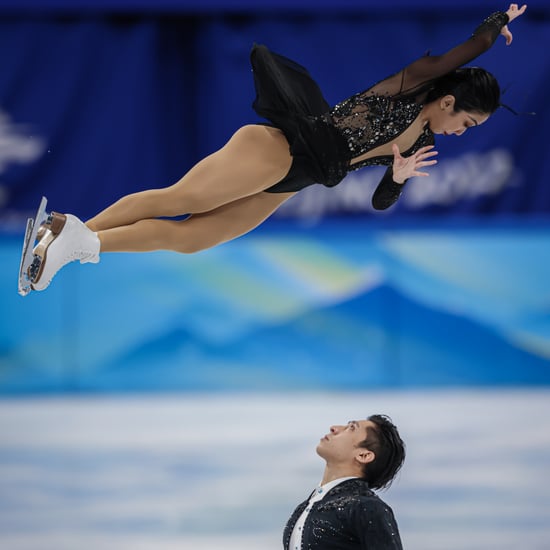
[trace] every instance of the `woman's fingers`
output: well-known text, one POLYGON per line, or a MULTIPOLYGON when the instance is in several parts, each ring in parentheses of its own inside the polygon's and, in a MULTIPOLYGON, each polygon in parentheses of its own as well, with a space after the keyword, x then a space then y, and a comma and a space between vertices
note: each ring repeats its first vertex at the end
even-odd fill
POLYGON ((421 162, 416 164, 415 169, 422 168, 428 166, 432 166, 438 163, 436 162, 438 161, 434 160, 432 161, 427 161, 421 162))
POLYGON ((436 164, 439 162, 435 159, 433 160, 428 160, 418 161, 415 163, 415 167, 427 166, 431 166, 436 164))
POLYGON ((511 20, 523 14, 527 8, 526 4, 522 5, 520 9, 517 4, 510 4, 509 8, 507 12, 508 15, 510 19, 511 20))
POLYGON ((504 38, 505 38, 505 42, 507 46, 511 44, 513 39, 513 35, 512 34, 509 30, 507 26, 505 26, 501 29, 501 33, 504 38))
POLYGON ((414 170, 412 176, 429 176, 428 172, 423 172, 417 171, 421 168, 437 164, 437 159, 431 158, 438 154, 438 151, 432 150, 434 146, 428 146, 423 148, 422 148, 416 153, 415 158, 415 163, 414 170))
POLYGON ((416 156, 417 160, 424 160, 428 158, 434 157, 434 156, 438 155, 438 152, 436 151, 432 151, 422 154, 416 156))
POLYGON ((419 171, 419 169, 435 165, 438 161, 434 158, 439 153, 434 150, 434 144, 420 148, 416 153, 408 157, 402 157, 399 153, 399 149, 397 145, 393 143, 392 148, 394 155, 394 181, 401 183, 407 179, 416 176, 428 176, 428 172, 419 171))

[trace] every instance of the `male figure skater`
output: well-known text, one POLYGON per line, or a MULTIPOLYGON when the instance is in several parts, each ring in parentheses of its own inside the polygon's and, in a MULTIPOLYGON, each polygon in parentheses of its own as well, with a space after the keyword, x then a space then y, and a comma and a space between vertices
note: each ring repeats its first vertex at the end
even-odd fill
POLYGON ((351 421, 344 425, 331 426, 329 433, 322 438, 316 451, 326 462, 323 478, 319 486, 308 499, 298 506, 287 523, 283 538, 284 550, 403 550, 398 527, 391 508, 376 495, 373 490, 388 487, 401 467, 405 457, 405 445, 390 418, 384 415, 372 415, 367 420, 351 421))

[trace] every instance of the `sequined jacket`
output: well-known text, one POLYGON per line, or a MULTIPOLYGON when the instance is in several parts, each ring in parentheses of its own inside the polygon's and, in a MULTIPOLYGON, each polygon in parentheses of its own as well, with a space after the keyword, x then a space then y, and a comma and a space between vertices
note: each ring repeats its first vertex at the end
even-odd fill
MULTIPOLYGON (((345 481, 330 490, 323 500, 314 503, 303 528, 301 550, 403 550, 397 524, 392 511, 368 486, 366 481, 358 478, 345 481)), ((293 528, 301 514, 308 505, 308 499, 297 507, 285 527, 283 538, 284 549, 289 550, 289 544, 293 528)))
MULTIPOLYGON (((438 78, 468 63, 490 48, 499 35, 502 28, 510 20, 505 12, 495 12, 484 20, 475 30, 469 39, 442 55, 422 57, 395 74, 379 82, 365 91, 358 93, 334 106, 328 115, 327 121, 338 129, 347 141, 351 159, 356 159, 378 147, 394 140, 410 126, 420 113, 432 82, 438 78)), ((391 167, 393 155, 380 155, 351 164, 348 170, 356 170, 365 166, 380 165, 390 166, 373 197, 373 206, 377 209, 385 209, 395 202, 401 194, 404 185, 393 182, 391 167)), ((434 144, 434 136, 429 127, 425 127, 411 148, 401 153, 405 157, 410 156, 424 146, 434 144)))

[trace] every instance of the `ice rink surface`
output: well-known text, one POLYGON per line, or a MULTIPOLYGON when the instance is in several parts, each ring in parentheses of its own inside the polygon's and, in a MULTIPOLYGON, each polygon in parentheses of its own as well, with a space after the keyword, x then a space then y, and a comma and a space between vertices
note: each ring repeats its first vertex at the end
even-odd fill
POLYGON ((395 511, 406 550, 548 549, 550 538, 550 492, 547 481, 550 468, 550 390, 531 390, 464 390, 420 392, 243 394, 174 394, 135 396, 89 396, 5 399, 0 402, 0 547, 5 550, 157 550, 186 549, 215 550, 263 550, 282 548, 281 533, 288 516, 320 479, 324 462, 314 453, 318 440, 334 425, 380 412, 392 416, 408 446, 407 463, 392 487, 381 495, 395 511))

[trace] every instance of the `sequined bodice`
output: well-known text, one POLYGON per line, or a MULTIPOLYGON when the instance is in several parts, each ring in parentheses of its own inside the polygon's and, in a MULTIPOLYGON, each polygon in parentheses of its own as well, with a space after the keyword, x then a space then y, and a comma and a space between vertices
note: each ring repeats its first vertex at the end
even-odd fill
MULTIPOLYGON (((397 73, 379 82, 367 90, 352 96, 333 107, 325 116, 325 121, 335 127, 347 142, 350 162, 379 147, 395 140, 412 125, 422 109, 426 94, 426 87, 437 78, 454 70, 486 50, 493 43, 508 20, 508 16, 502 12, 495 12, 483 21, 474 32, 470 39, 443 55, 435 57, 426 56, 417 60, 397 73)), ((404 156, 409 156, 424 146, 434 144, 434 136, 428 127, 424 127, 409 150, 400 152, 404 156)), ((354 170, 371 165, 392 165, 393 156, 385 154, 364 159, 349 165, 349 170, 354 170)))
MULTIPOLYGON (((346 139, 350 154, 350 159, 359 157, 378 147, 394 140, 400 135, 417 119, 423 106, 409 98, 396 98, 386 95, 380 95, 367 91, 355 95, 336 105, 329 113, 329 122, 337 128, 346 139)), ((350 170, 356 170, 365 166, 374 165, 390 165, 394 157, 390 155, 382 155, 363 160, 350 166, 350 170)), ((403 153, 409 156, 425 145, 434 143, 433 133, 425 127, 411 148, 403 153)))

